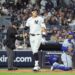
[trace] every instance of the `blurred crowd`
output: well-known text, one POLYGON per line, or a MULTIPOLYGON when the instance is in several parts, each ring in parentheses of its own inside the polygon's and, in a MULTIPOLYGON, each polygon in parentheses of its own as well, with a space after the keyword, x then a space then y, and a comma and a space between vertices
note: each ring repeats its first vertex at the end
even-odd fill
MULTIPOLYGON (((68 32, 70 31, 75 32, 75 0, 19 0, 16 2, 8 2, 0 3, 0 17, 7 16, 11 17, 9 18, 11 23, 15 21, 18 22, 16 23, 21 25, 19 29, 19 33, 23 33, 25 32, 26 34, 26 35, 25 39, 21 42, 19 41, 21 44, 25 42, 25 44, 28 44, 28 31, 25 31, 24 29, 25 24, 27 20, 31 15, 31 11, 34 7, 39 10, 39 15, 41 15, 44 19, 44 21, 46 25, 47 30, 47 34, 43 37, 45 37, 44 41, 57 42, 63 42, 63 41, 66 37, 68 32)), ((6 29, 7 28, 6 25, 0 25, 0 34, 3 30, 3 33, 6 29)))

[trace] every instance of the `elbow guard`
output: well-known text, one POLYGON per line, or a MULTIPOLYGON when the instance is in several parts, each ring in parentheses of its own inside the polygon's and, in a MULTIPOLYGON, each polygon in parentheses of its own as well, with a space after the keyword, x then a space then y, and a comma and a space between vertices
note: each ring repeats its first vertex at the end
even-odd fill
POLYGON ((24 29, 27 30, 30 28, 26 26, 24 29))

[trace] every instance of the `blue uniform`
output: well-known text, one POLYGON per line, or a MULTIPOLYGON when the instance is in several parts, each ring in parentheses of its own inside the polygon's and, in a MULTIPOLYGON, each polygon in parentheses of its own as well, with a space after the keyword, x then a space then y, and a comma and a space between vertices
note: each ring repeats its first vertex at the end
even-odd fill
POLYGON ((63 64, 56 63, 58 62, 53 63, 53 67, 54 69, 58 69, 62 70, 67 71, 72 69, 72 57, 69 53, 68 55, 68 49, 71 48, 73 49, 73 44, 72 39, 65 39, 63 43, 62 44, 62 49, 63 53, 61 55, 61 62, 62 60, 63 64))

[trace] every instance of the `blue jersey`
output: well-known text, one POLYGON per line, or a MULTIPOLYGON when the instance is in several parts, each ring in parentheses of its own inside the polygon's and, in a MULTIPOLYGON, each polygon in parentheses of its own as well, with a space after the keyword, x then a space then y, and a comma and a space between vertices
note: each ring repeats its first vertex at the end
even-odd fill
POLYGON ((62 44, 62 51, 65 51, 63 52, 68 51, 68 48, 73 48, 73 44, 71 39, 65 39, 63 43, 62 44))

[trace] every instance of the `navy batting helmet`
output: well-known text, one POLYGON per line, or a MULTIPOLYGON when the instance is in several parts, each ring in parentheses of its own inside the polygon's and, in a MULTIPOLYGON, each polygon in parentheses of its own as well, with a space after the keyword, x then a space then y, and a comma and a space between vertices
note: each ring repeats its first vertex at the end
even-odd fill
POLYGON ((49 61, 51 65, 55 62, 58 62, 59 58, 59 56, 54 54, 53 54, 49 56, 49 61))

